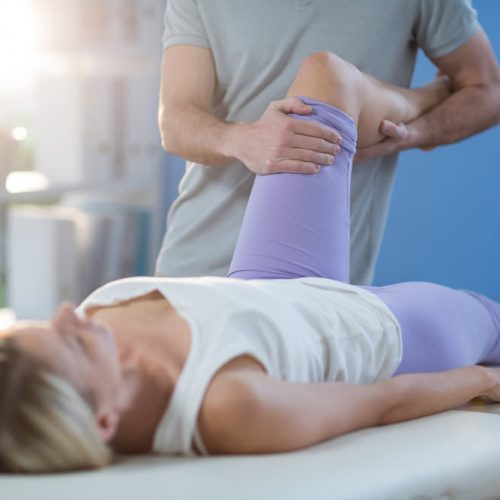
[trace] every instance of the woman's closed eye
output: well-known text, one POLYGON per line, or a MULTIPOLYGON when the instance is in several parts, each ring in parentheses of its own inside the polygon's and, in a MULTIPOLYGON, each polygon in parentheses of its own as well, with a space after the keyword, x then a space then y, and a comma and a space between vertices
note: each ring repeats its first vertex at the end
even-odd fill
POLYGON ((80 348, 83 348, 85 351, 86 349, 86 345, 84 340, 81 336, 77 335, 74 338, 74 339, 80 348))
POLYGON ((75 334, 73 338, 75 343, 78 345, 78 348, 88 354, 89 350, 87 341, 84 336, 79 334, 75 334))
POLYGON ((86 340, 79 330, 75 328, 69 328, 67 327, 63 329, 59 328, 56 328, 56 331, 59 337, 63 342, 65 344, 69 346, 75 346, 81 349, 86 349, 86 340))
POLYGON ((71 348, 75 348, 88 354, 88 348, 86 340, 83 335, 76 332, 66 333, 59 332, 62 339, 65 344, 71 348))

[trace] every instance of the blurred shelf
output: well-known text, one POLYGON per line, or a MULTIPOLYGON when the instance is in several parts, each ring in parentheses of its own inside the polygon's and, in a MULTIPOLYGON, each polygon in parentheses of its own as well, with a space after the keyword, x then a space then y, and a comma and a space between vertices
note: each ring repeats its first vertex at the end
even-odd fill
POLYGON ((120 77, 124 78, 159 73, 159 59, 161 54, 153 56, 144 54, 133 54, 124 51, 118 52, 107 49, 98 50, 85 50, 76 51, 66 50, 41 52, 37 64, 37 70, 39 74, 61 76, 68 75, 84 77, 103 76, 120 77))
POLYGON ((150 181, 133 181, 129 180, 123 181, 118 180, 98 183, 55 185, 49 186, 43 189, 22 191, 13 193, 3 189, 0 190, 0 203, 6 204, 11 203, 35 203, 49 201, 53 200, 65 194, 80 192, 89 192, 115 194, 126 193, 131 195, 138 194, 143 194, 149 190, 156 189, 155 184, 150 181))

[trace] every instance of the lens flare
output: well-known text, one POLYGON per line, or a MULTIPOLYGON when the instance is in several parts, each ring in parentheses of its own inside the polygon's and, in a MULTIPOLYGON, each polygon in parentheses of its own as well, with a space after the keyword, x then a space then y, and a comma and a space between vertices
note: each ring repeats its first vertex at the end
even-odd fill
POLYGON ((11 132, 12 138, 17 141, 19 142, 24 140, 28 137, 28 132, 26 128, 22 127, 15 127, 11 132))
POLYGON ((7 192, 12 193, 18 193, 35 191, 39 191, 48 188, 49 184, 48 180, 45 175, 40 172, 32 171, 19 171, 17 172, 11 172, 7 177, 5 187, 7 192))
POLYGON ((36 62, 35 44, 37 37, 37 23, 33 11, 32 0, 1 0, 0 5, 0 62, 0 88, 13 88, 24 85, 30 84, 34 77, 36 62))

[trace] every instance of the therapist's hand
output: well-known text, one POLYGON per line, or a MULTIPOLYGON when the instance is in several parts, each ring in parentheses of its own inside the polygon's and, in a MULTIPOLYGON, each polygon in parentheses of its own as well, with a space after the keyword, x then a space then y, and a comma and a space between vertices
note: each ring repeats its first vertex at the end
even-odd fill
POLYGON ((291 113, 306 115, 312 111, 312 107, 305 104, 297 97, 289 97, 282 100, 274 101, 270 104, 259 120, 255 122, 240 124, 239 131, 232 139, 238 141, 235 156, 253 172, 261 175, 288 172, 310 174, 318 172, 322 166, 331 164, 339 150, 341 139, 338 133, 327 127, 316 122, 307 121, 287 116, 291 113))
POLYGON ((402 123, 395 123, 388 120, 384 120, 381 125, 379 130, 385 137, 382 141, 371 146, 358 149, 353 162, 359 162, 372 159, 381 156, 393 154, 412 147, 411 144, 413 142, 410 137, 412 132, 410 125, 402 123))

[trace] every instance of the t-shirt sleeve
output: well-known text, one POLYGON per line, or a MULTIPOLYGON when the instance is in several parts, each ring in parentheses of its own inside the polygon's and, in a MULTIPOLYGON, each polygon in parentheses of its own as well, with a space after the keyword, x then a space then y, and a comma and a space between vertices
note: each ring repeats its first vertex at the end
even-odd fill
POLYGON ((165 27, 163 39, 163 47, 166 48, 173 45, 194 45, 207 48, 210 48, 208 38, 201 17, 197 0, 167 0, 164 21, 165 27))
POLYGON ((415 32, 417 44, 429 58, 437 58, 449 54, 462 45, 474 34, 478 27, 477 12, 473 7, 471 0, 419 0, 420 13, 415 32))

